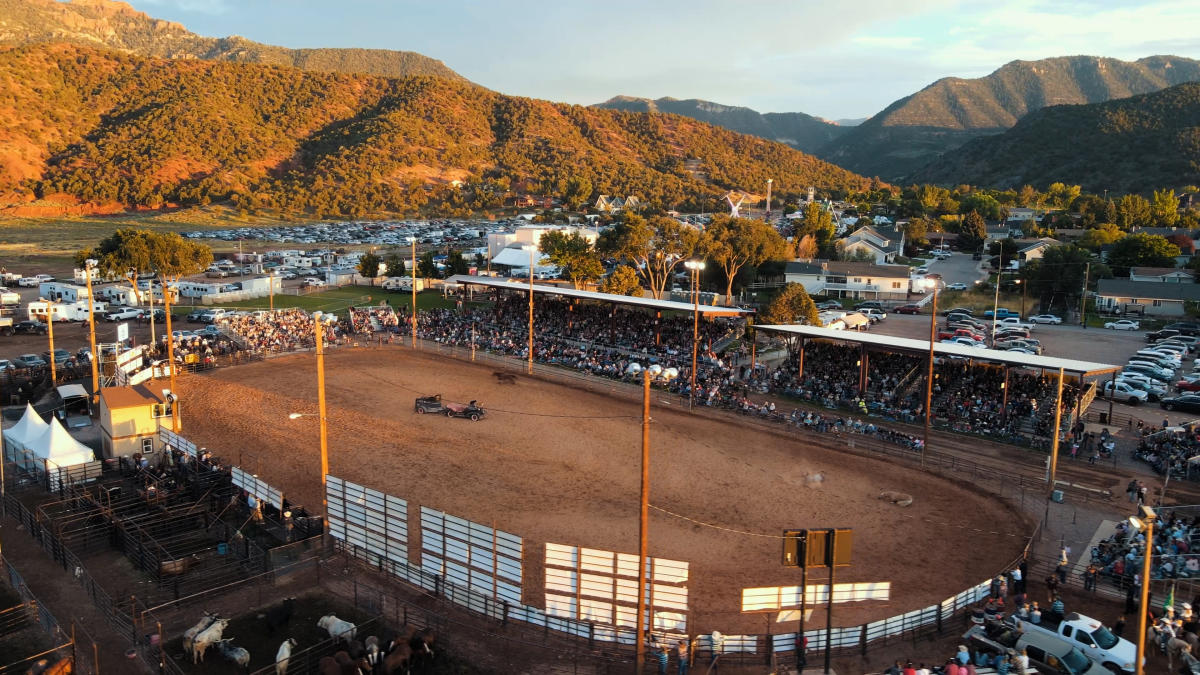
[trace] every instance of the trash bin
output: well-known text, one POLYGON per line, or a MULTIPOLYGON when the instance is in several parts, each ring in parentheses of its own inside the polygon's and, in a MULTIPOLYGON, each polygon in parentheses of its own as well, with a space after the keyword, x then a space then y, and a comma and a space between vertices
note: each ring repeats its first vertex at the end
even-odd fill
POLYGON ((1099 424, 1108 424, 1108 414, 1105 412, 1099 412, 1099 424))
POLYGON ((226 555, 228 551, 228 544, 225 542, 220 542, 217 546, 217 551, 218 555, 226 555))
POLYGON ((1059 503, 1063 503, 1064 499, 1064 494, 1062 490, 1056 490, 1058 489, 1052 491, 1051 498, 1053 502, 1059 503))

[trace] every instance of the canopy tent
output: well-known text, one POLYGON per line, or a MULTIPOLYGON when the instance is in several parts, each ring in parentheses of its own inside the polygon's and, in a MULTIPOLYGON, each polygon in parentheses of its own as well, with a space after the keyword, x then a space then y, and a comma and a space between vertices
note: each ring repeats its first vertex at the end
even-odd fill
POLYGON ((3 431, 3 437, 5 444, 5 457, 15 462, 20 457, 26 456, 26 451, 30 450, 34 441, 44 434, 49 426, 28 402, 25 411, 20 420, 11 427, 3 431))
MULTIPOLYGON (((514 267, 529 267, 531 258, 530 251, 522 247, 508 247, 501 250, 492 260, 492 264, 509 266, 514 267)), ((534 257, 534 266, 541 265, 546 260, 546 256, 539 252, 535 252, 534 257)))
POLYGON ((38 459, 45 460, 50 468, 65 468, 94 461, 96 456, 91 449, 78 441, 63 427, 56 417, 48 424, 48 428, 33 443, 30 449, 38 459))

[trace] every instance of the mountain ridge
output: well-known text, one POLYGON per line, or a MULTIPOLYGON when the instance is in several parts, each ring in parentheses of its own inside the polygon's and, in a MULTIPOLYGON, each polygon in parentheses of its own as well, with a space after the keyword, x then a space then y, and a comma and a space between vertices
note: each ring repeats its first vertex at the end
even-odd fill
POLYGON ((37 200, 59 200, 96 209, 150 209, 224 202, 252 211, 269 210, 355 217, 367 213, 420 213, 436 205, 442 213, 473 212, 499 205, 510 190, 560 194, 569 179, 586 179, 595 194, 633 194, 665 208, 685 205, 715 209, 723 191, 760 185, 773 177, 777 195, 798 197, 811 185, 823 190, 864 190, 871 181, 785 146, 677 116, 610 111, 499 94, 462 80, 427 76, 388 78, 219 61, 152 59, 110 50, 59 44, 0 49, 0 196, 10 209, 37 200))
POLYGON ((181 24, 152 17, 116 0, 0 0, 0 45, 20 46, 43 43, 62 42, 83 46, 109 48, 153 58, 219 60, 295 67, 307 70, 355 73, 392 77, 420 75, 465 79, 440 61, 415 52, 374 49, 293 49, 255 42, 241 36, 207 37, 193 33, 181 24))
POLYGON ((1133 61, 1091 56, 1069 56, 1030 61, 1011 61, 981 79, 943 78, 912 94, 902 98, 817 151, 818 156, 864 175, 877 175, 889 180, 902 180, 934 158, 979 137, 996 134, 1008 129, 1024 116, 1047 105, 1095 103, 1156 91, 1181 83, 1200 80, 1200 61, 1174 56, 1155 55, 1133 61))
POLYGON ((1043 188, 1053 182, 1075 183, 1092 192, 1104 191, 1149 193, 1153 189, 1200 184, 1200 83, 1189 82, 1146 94, 1099 103, 1051 106, 1032 112, 1002 134, 973 140, 914 173, 914 180, 941 183, 965 183, 990 187, 1015 188, 1028 184, 1043 188))
POLYGON ((727 105, 702 99, 678 99, 671 97, 661 97, 657 99, 619 95, 590 107, 603 109, 672 114, 677 114, 738 132, 776 141, 805 152, 812 153, 842 134, 846 128, 824 119, 803 113, 761 113, 748 107, 727 105))

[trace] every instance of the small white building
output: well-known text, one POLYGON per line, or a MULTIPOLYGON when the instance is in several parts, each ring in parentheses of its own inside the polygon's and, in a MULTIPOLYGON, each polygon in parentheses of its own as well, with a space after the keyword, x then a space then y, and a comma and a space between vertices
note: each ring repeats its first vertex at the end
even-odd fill
MULTIPOLYGON (((487 255, 496 264, 509 264, 495 260, 505 248, 515 248, 519 249, 524 246, 539 246, 542 234, 552 231, 562 231, 566 233, 577 233, 584 237, 588 242, 593 244, 597 241, 599 234, 598 230, 584 227, 557 225, 528 225, 517 228, 513 233, 488 233, 487 255)), ((525 264, 528 265, 528 253, 525 253, 525 264)))
POLYGON ((873 263, 813 260, 788 262, 785 268, 785 282, 802 284, 810 295, 821 295, 865 299, 881 299, 902 300, 907 299, 910 282, 910 267, 903 265, 880 265, 873 263))

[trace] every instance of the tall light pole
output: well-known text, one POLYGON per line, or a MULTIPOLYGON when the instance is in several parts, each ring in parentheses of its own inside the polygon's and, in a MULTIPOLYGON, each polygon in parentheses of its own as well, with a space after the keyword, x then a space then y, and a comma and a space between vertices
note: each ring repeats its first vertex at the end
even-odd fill
POLYGON ((1153 545, 1154 523, 1156 516, 1155 512, 1150 507, 1142 505, 1140 509, 1141 518, 1133 517, 1129 519, 1135 528, 1144 530, 1146 537, 1146 541, 1141 579, 1141 590, 1139 606, 1138 636, 1135 669, 1135 675, 1143 675, 1144 669, 1147 614, 1149 597, 1149 588, 1153 545))
POLYGON ((98 261, 94 259, 87 259, 84 266, 86 283, 88 294, 88 309, 89 335, 91 355, 91 367, 93 386, 91 401, 93 405, 97 404, 100 392, 100 384, 98 374, 98 356, 96 345, 92 276, 98 265, 98 261))
POLYGON ((535 244, 528 247, 530 255, 529 274, 528 320, 528 373, 532 374, 533 370, 534 328, 534 257, 537 247, 535 244))
POLYGON ((649 465, 650 461, 649 447, 650 401, 650 375, 648 370, 643 370, 642 462, 641 470, 640 511, 639 523, 638 594, 636 626, 636 673, 641 673, 644 667, 646 622, 646 561, 648 554, 649 465))
POLYGON ((1020 319, 1024 322, 1025 316, 1025 290, 1027 286, 1021 279, 1017 279, 1013 282, 1020 287, 1022 295, 1021 300, 1021 304, 1020 319))
POLYGON ((52 387, 57 387, 57 374, 54 341, 54 332, 53 328, 54 322, 54 307, 57 303, 52 299, 45 299, 46 305, 48 330, 49 352, 49 362, 52 379, 52 387))
POLYGON ((1003 244, 1001 244, 999 259, 999 265, 997 273, 993 311, 992 334, 993 338, 994 338, 996 331, 998 315, 998 295, 1003 272, 1003 244))
POLYGON ((921 455, 921 466, 925 467, 931 420, 932 387, 934 376, 934 370, 936 333, 938 281, 934 279, 924 279, 924 285, 932 287, 932 307, 930 323, 930 330, 926 396, 924 426, 921 455))
MULTIPOLYGON (((177 393, 176 384, 176 371, 177 367, 173 355, 173 348, 174 338, 172 328, 171 301, 171 290, 170 285, 171 277, 164 275, 162 284, 164 299, 164 307, 166 324, 170 386, 172 391, 177 393)), ((172 426, 175 433, 181 433, 181 419, 178 398, 172 406, 172 426)), ((151 299, 153 299, 153 289, 151 284, 151 299)), ((153 305, 151 301, 151 313, 153 313, 153 305)))
POLYGON ((327 421, 326 410, 324 360, 323 313, 319 311, 313 313, 318 380, 318 400, 321 472, 321 495, 323 507, 323 514, 327 514, 326 477, 328 473, 327 421))
POLYGON ((694 407, 696 380, 696 373, 698 362, 698 330, 699 296, 698 284, 700 271, 704 270, 705 264, 702 260, 689 260, 684 262, 684 267, 690 271, 692 279, 692 292, 694 303, 694 319, 693 342, 691 376, 689 394, 689 407, 694 407))
POLYGON ((416 249, 416 237, 408 237, 412 247, 412 263, 410 291, 411 291, 411 344, 414 349, 416 348, 417 324, 416 292, 417 276, 416 249))

